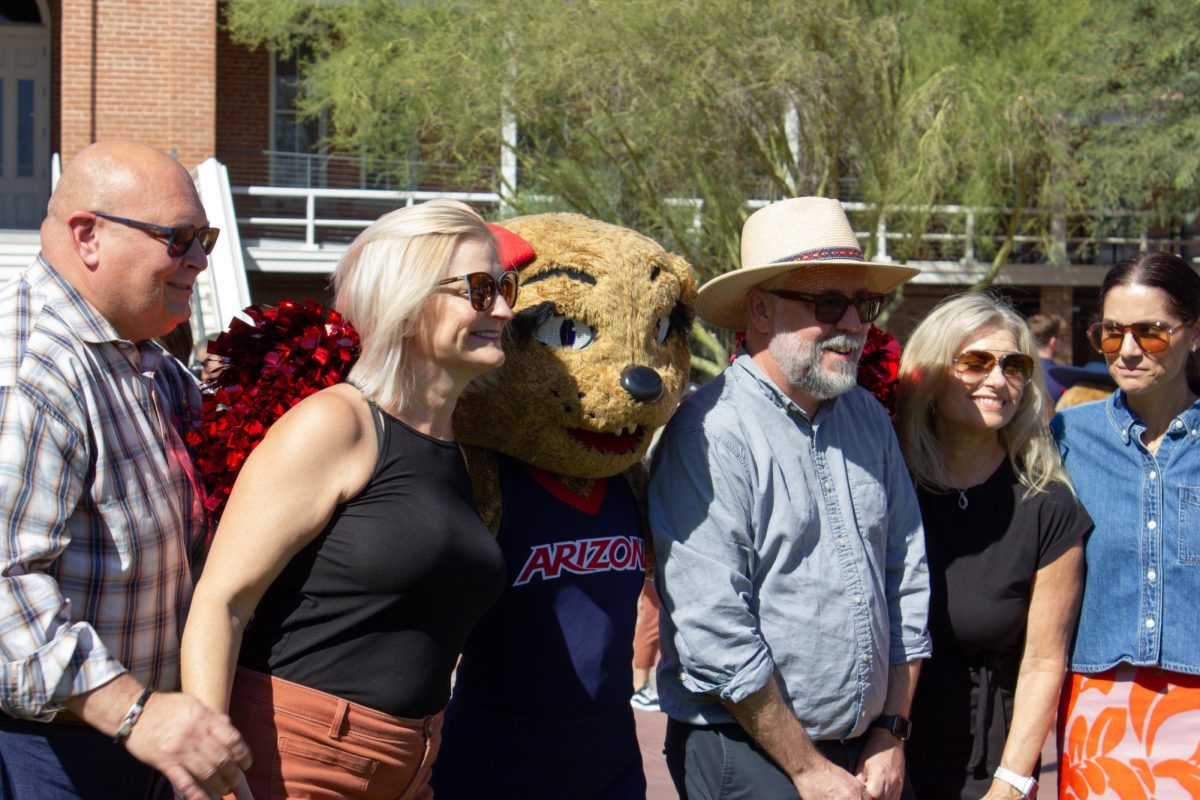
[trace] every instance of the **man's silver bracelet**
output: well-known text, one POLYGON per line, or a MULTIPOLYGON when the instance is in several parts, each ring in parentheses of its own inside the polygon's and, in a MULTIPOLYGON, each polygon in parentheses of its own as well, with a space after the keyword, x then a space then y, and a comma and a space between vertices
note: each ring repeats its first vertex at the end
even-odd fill
POLYGON ((150 688, 146 688, 130 707, 121 722, 113 738, 113 743, 123 744, 130 734, 133 727, 143 713, 146 702, 154 690, 150 688))

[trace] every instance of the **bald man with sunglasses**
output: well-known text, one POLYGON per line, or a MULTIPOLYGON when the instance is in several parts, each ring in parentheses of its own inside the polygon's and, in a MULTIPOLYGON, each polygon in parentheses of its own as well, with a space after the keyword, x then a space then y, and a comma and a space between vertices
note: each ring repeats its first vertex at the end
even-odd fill
POLYGON ((0 796, 16 800, 72 798, 209 798, 235 788, 250 760, 248 748, 229 721, 190 696, 179 693, 179 639, 207 526, 203 494, 185 440, 198 423, 201 396, 188 371, 151 340, 189 318, 194 285, 220 232, 209 226, 189 173, 163 152, 131 141, 90 145, 69 162, 53 194, 41 232, 41 250, 32 265, 0 291, 0 638, 0 796))

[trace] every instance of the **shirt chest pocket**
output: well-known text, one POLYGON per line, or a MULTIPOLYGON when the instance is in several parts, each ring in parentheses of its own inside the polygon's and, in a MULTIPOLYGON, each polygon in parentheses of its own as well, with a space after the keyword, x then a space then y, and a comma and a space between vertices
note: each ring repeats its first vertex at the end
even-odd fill
POLYGON ((1194 486, 1181 486, 1180 491, 1180 514, 1178 531, 1179 535, 1179 559, 1184 563, 1200 565, 1200 487, 1194 486))
POLYGON ((847 462, 847 476, 856 525, 863 538, 876 542, 882 541, 886 534, 886 516, 887 506, 886 487, 883 479, 885 474, 885 463, 881 460, 863 463, 847 462))

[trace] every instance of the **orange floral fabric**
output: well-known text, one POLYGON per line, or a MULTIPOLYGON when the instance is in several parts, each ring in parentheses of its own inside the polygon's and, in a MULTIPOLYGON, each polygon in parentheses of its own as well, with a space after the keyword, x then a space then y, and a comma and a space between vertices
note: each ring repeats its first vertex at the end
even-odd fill
POLYGON ((1200 799, 1200 676, 1123 665, 1107 672, 1090 675, 1074 673, 1068 675, 1060 704, 1058 723, 1059 769, 1059 799, 1064 800, 1149 800, 1200 799))

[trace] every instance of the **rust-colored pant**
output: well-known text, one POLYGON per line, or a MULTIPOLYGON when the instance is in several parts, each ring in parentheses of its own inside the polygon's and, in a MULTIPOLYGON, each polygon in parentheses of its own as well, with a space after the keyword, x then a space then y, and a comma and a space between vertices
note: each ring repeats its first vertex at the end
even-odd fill
POLYGON ((636 624, 634 633, 632 666, 636 669, 653 669, 657 661, 659 653, 659 617, 660 599, 652 581, 646 581, 643 585, 636 624))
POLYGON ((433 794, 427 783, 440 742, 442 714, 414 720, 397 717, 303 686, 239 667, 232 690, 230 716, 252 751, 253 765, 246 776, 255 800, 280 800, 287 798, 390 800, 432 800, 433 794))

